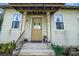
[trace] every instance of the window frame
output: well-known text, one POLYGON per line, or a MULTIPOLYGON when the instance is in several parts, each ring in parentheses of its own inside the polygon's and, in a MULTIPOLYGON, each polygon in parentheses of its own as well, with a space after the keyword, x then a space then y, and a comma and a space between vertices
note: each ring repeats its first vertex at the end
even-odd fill
POLYGON ((64 31, 64 24, 63 15, 61 14, 55 14, 54 17, 54 22, 55 30, 59 31, 63 30, 61 31, 64 31), (63 29, 57 29, 56 21, 57 22, 63 22, 63 29), (61 20, 59 21, 56 20, 59 15, 61 18, 61 20))
POLYGON ((12 14, 12 19, 13 17, 12 22, 11 28, 16 30, 21 28, 21 23, 22 15, 19 13, 16 13, 12 14), (13 26, 13 22, 17 22, 15 21, 20 21, 19 22, 18 28, 16 28, 13 26), (16 17, 17 14, 18 20, 16 20, 15 16, 16 17))

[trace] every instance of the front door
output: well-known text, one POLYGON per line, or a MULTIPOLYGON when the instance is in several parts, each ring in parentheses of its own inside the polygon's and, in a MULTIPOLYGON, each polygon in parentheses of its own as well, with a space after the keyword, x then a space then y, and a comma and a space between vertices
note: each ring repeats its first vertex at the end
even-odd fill
POLYGON ((32 17, 32 41, 36 42, 40 42, 42 40, 41 36, 42 38, 42 17, 32 17))

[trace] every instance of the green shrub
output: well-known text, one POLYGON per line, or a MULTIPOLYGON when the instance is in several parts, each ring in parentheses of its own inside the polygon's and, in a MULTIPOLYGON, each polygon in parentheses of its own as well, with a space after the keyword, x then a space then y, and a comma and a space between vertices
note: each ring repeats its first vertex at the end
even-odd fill
POLYGON ((14 43, 10 42, 8 43, 0 44, 0 53, 3 54, 8 55, 12 55, 14 48, 15 50, 16 44, 14 43))
POLYGON ((55 55, 58 56, 63 56, 64 54, 64 48, 54 44, 52 44, 51 47, 55 52, 55 55))

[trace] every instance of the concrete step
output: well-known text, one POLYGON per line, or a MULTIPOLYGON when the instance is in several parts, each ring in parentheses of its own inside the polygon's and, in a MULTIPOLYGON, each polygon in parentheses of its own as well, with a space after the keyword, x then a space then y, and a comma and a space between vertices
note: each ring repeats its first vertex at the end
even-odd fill
POLYGON ((33 52, 35 53, 31 52, 23 52, 18 55, 20 56, 53 56, 55 55, 47 52, 33 52))
POLYGON ((41 48, 45 49, 48 48, 47 44, 45 43, 40 44, 42 43, 26 43, 28 44, 24 44, 22 48, 23 49, 41 49, 39 48, 43 49, 41 48))
POLYGON ((52 56, 53 55, 54 56, 55 55, 54 51, 52 51, 48 49, 42 49, 44 50, 38 49, 39 50, 33 49, 28 49, 30 50, 26 49, 25 50, 21 50, 19 54, 19 56, 31 56, 29 55, 33 56, 31 55, 38 56, 52 56))
POLYGON ((33 56, 31 55, 38 56, 44 56, 55 55, 53 50, 52 50, 49 48, 48 47, 46 43, 28 43, 24 44, 19 54, 21 56, 31 56, 29 55, 33 56))

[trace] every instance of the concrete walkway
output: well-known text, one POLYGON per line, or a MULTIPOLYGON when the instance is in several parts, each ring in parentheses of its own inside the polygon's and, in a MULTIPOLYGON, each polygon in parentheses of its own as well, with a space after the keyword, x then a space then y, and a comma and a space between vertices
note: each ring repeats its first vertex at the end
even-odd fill
POLYGON ((25 43, 22 48, 19 54, 21 56, 48 56, 55 55, 54 51, 50 48, 49 49, 46 43, 25 43))

